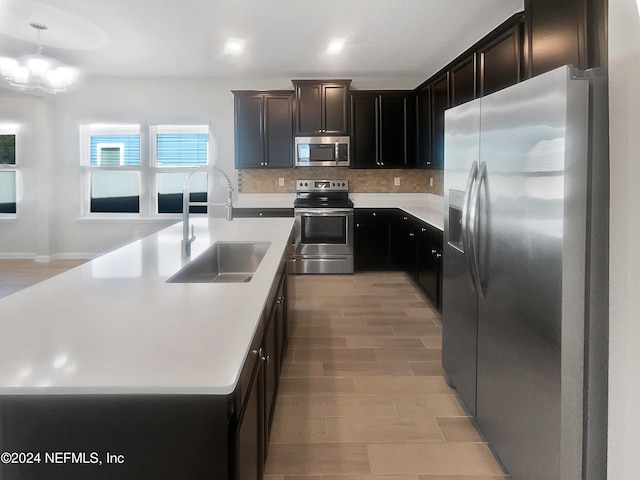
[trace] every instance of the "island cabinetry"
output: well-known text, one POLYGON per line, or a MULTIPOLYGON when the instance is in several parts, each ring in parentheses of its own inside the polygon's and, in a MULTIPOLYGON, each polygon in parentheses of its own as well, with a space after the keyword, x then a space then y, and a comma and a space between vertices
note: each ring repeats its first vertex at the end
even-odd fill
POLYGON ((279 383, 282 360, 286 350, 288 330, 286 312, 286 264, 283 258, 278 276, 274 282, 259 330, 256 334, 241 374, 234 398, 236 428, 231 429, 232 480, 261 480, 267 455, 269 438, 279 383))
POLYGON ((295 91, 295 135, 348 135, 349 106, 348 99, 351 80, 336 80, 328 81, 306 80, 292 80, 295 91))
POLYGON ((293 92, 287 91, 234 91, 235 131, 235 169, 264 168, 293 168, 293 92))
POLYGON ((356 271, 367 271, 396 270, 398 266, 398 256, 400 252, 397 246, 397 209, 355 209, 354 254, 354 265, 356 271))

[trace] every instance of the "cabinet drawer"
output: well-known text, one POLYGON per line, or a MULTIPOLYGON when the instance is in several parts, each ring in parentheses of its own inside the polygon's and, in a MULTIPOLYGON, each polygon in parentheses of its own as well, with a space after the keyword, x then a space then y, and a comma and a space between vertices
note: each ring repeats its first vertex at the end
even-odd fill
POLYGON ((234 217, 239 218, 254 218, 263 217, 267 218, 290 217, 294 217, 294 212, 293 208, 234 208, 233 213, 234 217))

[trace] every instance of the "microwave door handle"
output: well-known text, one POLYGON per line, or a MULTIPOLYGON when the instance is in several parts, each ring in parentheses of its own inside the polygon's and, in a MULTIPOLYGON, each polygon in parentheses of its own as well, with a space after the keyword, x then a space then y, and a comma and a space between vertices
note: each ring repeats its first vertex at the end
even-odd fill
POLYGON ((336 166, 338 166, 339 160, 339 143, 337 140, 335 143, 335 162, 336 166))

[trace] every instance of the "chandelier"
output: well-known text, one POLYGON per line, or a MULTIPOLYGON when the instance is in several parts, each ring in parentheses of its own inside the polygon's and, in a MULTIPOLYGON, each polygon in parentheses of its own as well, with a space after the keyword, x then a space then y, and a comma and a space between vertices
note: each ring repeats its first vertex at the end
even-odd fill
POLYGON ((39 23, 28 24, 38 32, 38 45, 36 54, 25 55, 18 58, 0 57, 0 73, 6 82, 12 86, 24 90, 39 90, 49 93, 57 93, 66 90, 77 80, 78 72, 76 68, 65 65, 58 61, 42 54, 43 48, 40 42, 40 33, 49 27, 39 23))

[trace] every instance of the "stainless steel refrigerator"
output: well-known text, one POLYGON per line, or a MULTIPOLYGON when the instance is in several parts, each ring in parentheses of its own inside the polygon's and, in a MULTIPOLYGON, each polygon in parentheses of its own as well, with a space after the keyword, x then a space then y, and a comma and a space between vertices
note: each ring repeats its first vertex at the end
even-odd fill
POLYGON ((581 72, 563 67, 445 112, 445 208, 443 307, 443 364, 448 382, 456 388, 463 403, 512 480, 606 479, 606 437, 608 174, 606 79, 600 72, 581 72))

